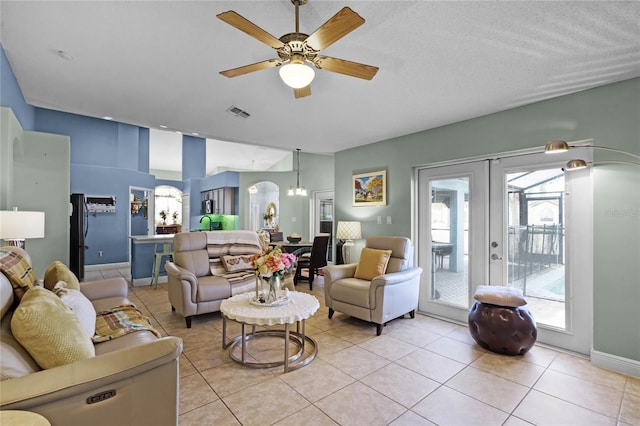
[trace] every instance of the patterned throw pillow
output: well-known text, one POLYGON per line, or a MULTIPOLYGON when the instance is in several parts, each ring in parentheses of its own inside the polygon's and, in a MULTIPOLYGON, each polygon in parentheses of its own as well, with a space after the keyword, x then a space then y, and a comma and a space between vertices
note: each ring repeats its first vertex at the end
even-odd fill
POLYGON ((95 356, 94 346, 75 313, 70 309, 52 292, 42 287, 34 287, 27 290, 13 315, 11 321, 11 330, 15 338, 29 353, 42 369, 52 368, 95 356))
POLYGON ((221 258, 224 266, 227 272, 235 272, 253 269, 252 255, 225 255, 221 258))
POLYGON ((37 279, 33 270, 29 262, 17 251, 3 249, 0 252, 0 270, 8 279, 10 281, 13 288, 15 297, 18 301, 22 298, 26 291, 35 285, 37 279))
POLYGON ((80 290, 80 286, 79 281, 75 275, 66 265, 59 261, 53 261, 48 267, 45 272, 44 281, 44 287, 52 291, 53 291, 56 284, 60 281, 65 281, 67 289, 80 290))

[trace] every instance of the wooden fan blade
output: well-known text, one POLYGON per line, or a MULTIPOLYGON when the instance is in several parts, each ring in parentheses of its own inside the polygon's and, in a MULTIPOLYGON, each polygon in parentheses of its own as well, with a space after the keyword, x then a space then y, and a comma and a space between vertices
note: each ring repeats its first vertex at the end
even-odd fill
POLYGON ((311 89, 310 85, 307 86, 302 88, 296 89, 294 89, 294 95, 296 99, 308 96, 312 95, 311 94, 311 89))
POLYGON ((307 45, 317 51, 323 50, 338 40, 364 23, 365 21, 362 17, 348 7, 345 7, 326 22, 306 39, 307 45))
POLYGON ((222 75, 230 78, 261 70, 275 67, 281 64, 283 62, 277 58, 268 60, 252 64, 236 68, 223 71, 220 72, 222 75))
POLYGON ((251 22, 234 11, 227 11, 217 15, 218 18, 232 26, 242 31, 261 42, 275 49, 279 49, 285 46, 283 42, 251 22))
POLYGON ((346 75, 363 79, 370 80, 374 77, 379 69, 378 67, 363 64, 326 56, 317 56, 314 62, 318 68, 328 71, 339 73, 346 75))

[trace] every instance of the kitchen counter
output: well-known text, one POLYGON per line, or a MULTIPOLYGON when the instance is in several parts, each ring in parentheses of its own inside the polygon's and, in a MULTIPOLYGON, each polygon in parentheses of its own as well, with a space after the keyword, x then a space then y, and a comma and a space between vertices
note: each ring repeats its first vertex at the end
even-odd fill
MULTIPOLYGON (((132 285, 137 286, 150 285, 152 276, 155 251, 171 251, 174 234, 161 234, 157 235, 144 235, 130 236, 131 244, 131 269, 132 285)), ((164 262, 168 259, 165 257, 162 261, 159 277, 159 283, 167 282, 166 272, 164 268, 164 262)))

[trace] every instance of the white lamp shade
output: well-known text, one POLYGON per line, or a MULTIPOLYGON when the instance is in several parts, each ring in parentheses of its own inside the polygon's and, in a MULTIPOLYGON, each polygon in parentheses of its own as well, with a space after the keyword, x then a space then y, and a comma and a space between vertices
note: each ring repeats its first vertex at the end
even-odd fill
POLYGON ((361 223, 357 221, 339 221, 336 233, 336 238, 344 240, 348 240, 361 239, 361 223))
POLYGON ((33 238, 44 238, 45 234, 45 212, 23 211, 0 211, 0 238, 7 240, 21 240, 33 238))
POLYGON ((281 78, 286 85, 295 89, 303 88, 309 85, 315 77, 315 73, 313 69, 306 65, 298 63, 288 63, 288 64, 281 66, 279 72, 281 78))

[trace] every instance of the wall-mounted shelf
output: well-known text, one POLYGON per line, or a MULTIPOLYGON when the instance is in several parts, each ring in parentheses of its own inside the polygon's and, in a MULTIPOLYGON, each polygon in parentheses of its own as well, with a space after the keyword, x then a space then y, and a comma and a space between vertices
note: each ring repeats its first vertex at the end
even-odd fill
POLYGON ((138 214, 142 211, 144 217, 146 218, 147 214, 148 200, 141 201, 141 200, 136 197, 133 201, 130 202, 131 207, 131 211, 130 209, 132 215, 138 214))

